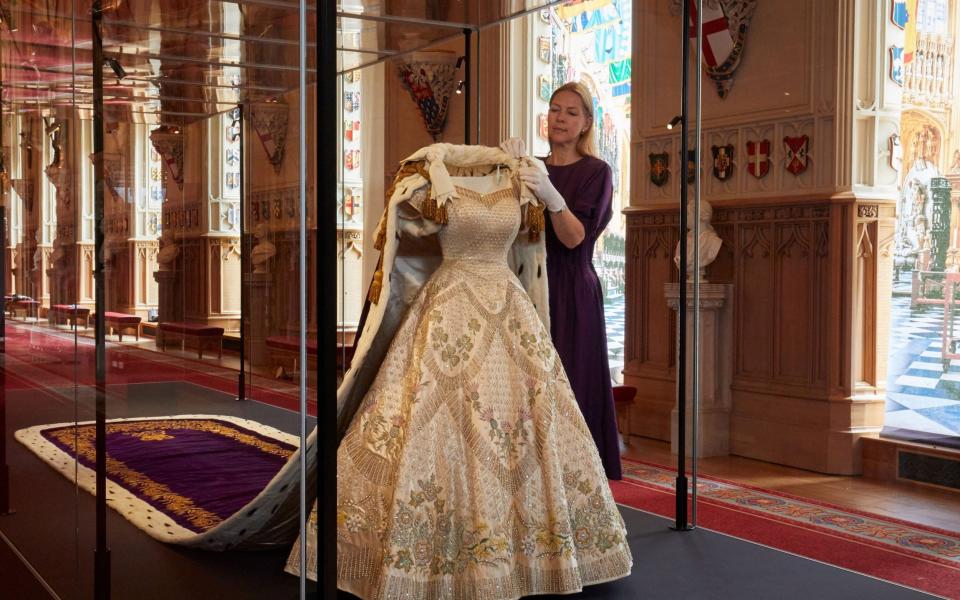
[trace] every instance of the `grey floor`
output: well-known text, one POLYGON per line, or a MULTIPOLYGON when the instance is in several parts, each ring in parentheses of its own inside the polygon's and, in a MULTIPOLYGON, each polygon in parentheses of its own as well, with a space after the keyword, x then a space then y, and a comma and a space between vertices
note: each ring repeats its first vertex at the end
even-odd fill
POLYGON ((607 584, 586 588, 580 598, 603 599, 775 599, 780 600, 869 599, 874 600, 935 598, 933 596, 704 529, 678 533, 669 529, 671 522, 661 517, 626 507, 621 507, 634 557, 634 570, 629 578, 607 584))

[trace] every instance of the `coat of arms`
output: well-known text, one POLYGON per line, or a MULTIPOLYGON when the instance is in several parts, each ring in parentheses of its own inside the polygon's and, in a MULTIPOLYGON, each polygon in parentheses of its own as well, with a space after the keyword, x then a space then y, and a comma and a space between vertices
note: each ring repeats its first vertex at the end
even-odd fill
POLYGON ((660 187, 666 184, 669 178, 669 153, 652 153, 649 155, 650 163, 650 179, 653 184, 660 187))
POLYGON ((899 134, 893 132, 888 140, 888 148, 890 165, 892 169, 899 172, 902 168, 903 158, 902 147, 899 134))
POLYGON ((359 191, 354 188, 348 188, 345 190, 342 207, 344 216, 346 220, 353 220, 360 208, 360 198, 359 191))
POLYGON ((907 4, 907 0, 891 0, 891 20, 899 29, 904 29, 909 19, 907 4))
POLYGON ((434 141, 439 141, 445 124, 449 102, 456 84, 457 56, 451 53, 441 52, 425 52, 415 54, 410 62, 397 65, 403 86, 408 90, 419 111, 428 133, 433 137, 434 141))
POLYGON ((748 172, 757 179, 763 178, 769 171, 771 162, 770 157, 771 145, 769 140, 764 139, 759 141, 747 141, 746 145, 748 161, 747 166, 748 172))
POLYGON ((713 157, 713 172, 715 177, 721 181, 726 181, 733 175, 735 167, 733 162, 734 150, 734 146, 729 144, 724 146, 712 146, 711 149, 713 157))
POLYGON ((904 81, 904 48, 899 46, 890 46, 890 66, 889 75, 891 80, 898 85, 903 87, 904 81))
MULTIPOLYGON (((708 0, 702 3, 703 10, 702 21, 702 52, 704 67, 707 74, 716 84, 717 94, 724 99, 729 93, 733 83, 733 77, 741 62, 748 29, 757 5, 757 0, 708 0)), ((690 37, 696 37, 697 4, 696 0, 685 0, 690 2, 690 37)), ((684 0, 674 0, 675 6, 684 0)))
POLYGON ((695 183, 697 171, 696 152, 695 148, 687 150, 686 171, 686 177, 687 183, 695 183))
POLYGON ((786 153, 785 162, 787 170, 793 174, 798 176, 807 170, 809 162, 808 149, 809 151, 809 138, 806 134, 801 136, 793 137, 788 136, 784 137, 784 142, 786 153))

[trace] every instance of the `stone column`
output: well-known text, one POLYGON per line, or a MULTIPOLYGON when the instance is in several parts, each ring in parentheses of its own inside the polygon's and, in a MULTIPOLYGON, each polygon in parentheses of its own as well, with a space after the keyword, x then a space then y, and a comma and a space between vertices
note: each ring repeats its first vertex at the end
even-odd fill
MULTIPOLYGON (((698 457, 729 455, 731 399, 730 386, 732 378, 732 313, 730 301, 733 293, 733 286, 729 284, 715 284, 703 282, 700 286, 700 401, 697 452, 698 457)), ((692 283, 688 283, 686 300, 687 308, 687 356, 688 374, 692 363, 692 355, 696 342, 694 335, 692 318, 694 309, 692 283)), ((692 455, 693 378, 689 374, 686 381, 687 425, 687 454, 692 455)), ((679 283, 668 283, 663 286, 668 306, 675 312, 679 306, 679 283)), ((671 414, 671 451, 678 454, 678 409, 676 404, 671 414)))

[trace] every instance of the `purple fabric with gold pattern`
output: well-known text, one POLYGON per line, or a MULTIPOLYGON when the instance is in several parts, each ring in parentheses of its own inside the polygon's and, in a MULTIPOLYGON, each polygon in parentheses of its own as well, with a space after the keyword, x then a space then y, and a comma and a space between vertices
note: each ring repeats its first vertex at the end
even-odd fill
MULTIPOLYGON (((210 419, 166 419, 107 423, 107 477, 192 532, 200 533, 208 530, 236 512, 261 492, 297 448, 229 422, 210 419)), ((73 457, 75 434, 80 464, 95 469, 95 425, 89 424, 45 430, 42 436, 73 457)))

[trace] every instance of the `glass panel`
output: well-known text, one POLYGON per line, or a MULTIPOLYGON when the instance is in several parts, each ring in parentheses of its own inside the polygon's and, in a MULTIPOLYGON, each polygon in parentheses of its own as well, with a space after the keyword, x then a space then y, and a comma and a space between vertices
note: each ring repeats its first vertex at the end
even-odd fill
POLYGON ((301 428, 314 426, 316 353, 315 283, 300 284, 300 272, 315 272, 314 207, 300 192, 301 182, 312 196, 313 135, 306 140, 307 155, 300 151, 300 136, 314 130, 300 116, 314 114, 315 33, 310 25, 301 66, 298 5, 278 2, 182 4, 137 1, 103 6, 101 36, 92 34, 91 6, 25 2, 0 12, 2 79, 0 182, 5 217, 3 246, 7 320, 3 362, 0 512, 6 511, 6 488, 17 514, 0 516, 0 530, 61 598, 87 598, 109 576, 115 598, 139 594, 145 578, 162 582, 173 597, 298 597, 299 579, 283 569, 299 532, 300 472, 294 460, 301 428), (96 496, 96 457, 106 457, 106 491, 96 496), (78 422, 78 426, 33 434, 23 428, 78 422), (96 555, 111 573, 94 570, 96 540, 111 551, 96 555), (107 428, 102 436, 94 426, 98 396, 107 428), (94 39, 102 39, 103 63, 95 54, 94 39), (302 395, 310 396, 308 414, 300 410, 302 395), (101 520, 95 510, 98 501, 107 508, 101 520), (110 537, 94 538, 101 524, 110 537), (95 109, 101 91, 104 110, 95 109), (102 89, 94 82, 103 69, 102 89))
POLYGON ((890 298, 880 297, 880 307, 889 302, 890 328, 885 417, 882 438, 954 448, 960 447, 960 424, 955 379, 960 357, 960 330, 957 305, 960 294, 958 272, 958 197, 960 158, 953 126, 942 125, 954 122, 958 104, 955 72, 956 3, 945 0, 926 0, 905 7, 906 15, 914 10, 916 33, 912 38, 905 34, 900 70, 896 72, 902 88, 902 109, 886 140, 889 157, 882 166, 884 175, 898 182, 890 298))
MULTIPOLYGON (((338 6, 338 68, 340 72, 372 64, 392 56, 398 56, 447 43, 460 36, 465 28, 475 32, 530 13, 541 12, 546 15, 549 7, 562 5, 562 0, 534 0, 503 2, 432 3, 396 5, 353 0, 340 2, 338 6)), ((575 7, 567 13, 572 14, 579 9, 575 7)))
POLYGON ((92 484, 83 451, 88 441, 70 424, 92 420, 94 407, 93 348, 86 337, 92 300, 92 256, 88 238, 91 222, 82 220, 78 202, 82 187, 89 182, 90 160, 76 151, 90 134, 76 117, 75 100, 69 82, 78 57, 70 50, 85 39, 68 25, 59 27, 32 13, 27 5, 4 5, 0 27, 0 77, 2 81, 0 194, 2 198, 5 325, 2 373, 0 472, 0 532, 49 587, 65 598, 89 597, 92 592, 91 556, 80 549, 93 547, 93 501, 82 489, 92 484))

